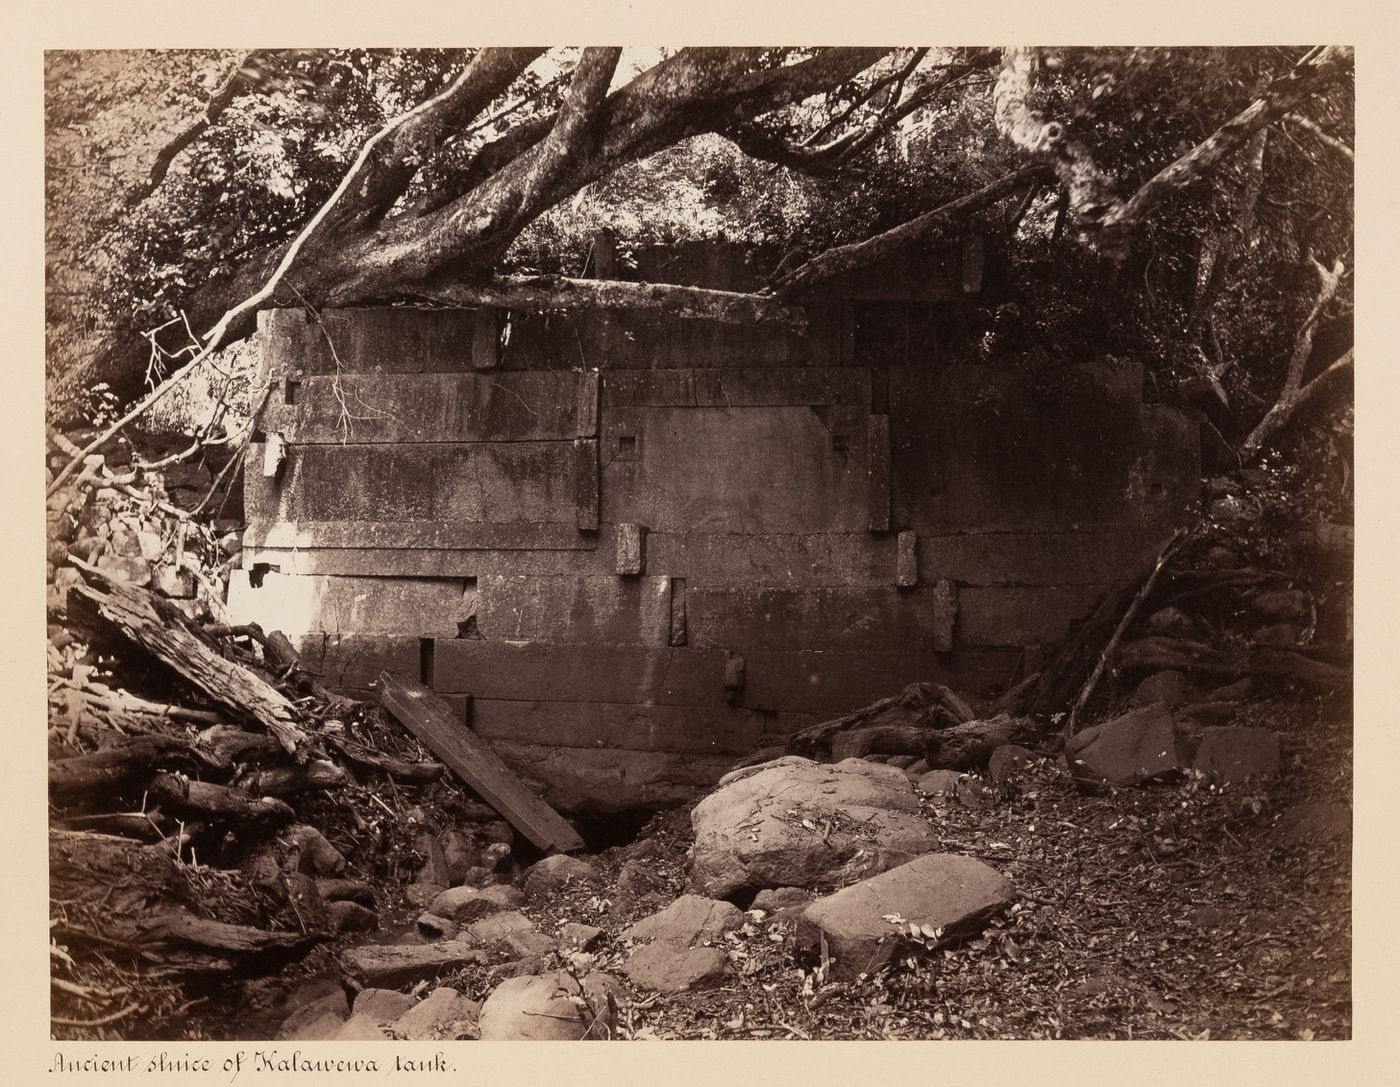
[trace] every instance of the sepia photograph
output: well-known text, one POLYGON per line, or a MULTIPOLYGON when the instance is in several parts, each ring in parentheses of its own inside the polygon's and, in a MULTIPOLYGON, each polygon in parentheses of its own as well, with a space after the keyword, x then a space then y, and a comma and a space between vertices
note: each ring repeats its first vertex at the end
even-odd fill
POLYGON ((87 1071, 101 1043, 259 1042, 265 1072, 451 1071, 473 1040, 1348 1040, 1353 1037, 1355 56, 1352 43, 1283 45, 566 46, 43 49, 43 173, 49 1071, 87 1071))

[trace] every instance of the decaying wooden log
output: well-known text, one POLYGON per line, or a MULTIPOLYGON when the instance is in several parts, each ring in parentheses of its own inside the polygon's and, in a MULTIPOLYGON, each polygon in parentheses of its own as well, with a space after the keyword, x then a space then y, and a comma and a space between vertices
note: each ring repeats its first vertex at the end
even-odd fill
POLYGON ((1001 745, 1029 741, 1034 738, 1035 728, 1032 719, 1003 714, 983 720, 971 721, 935 732, 936 749, 926 757, 931 769, 968 770, 985 766, 993 751, 1001 745))
POLYGON ((336 788, 348 784, 350 780, 346 771, 330 760, 313 760, 299 766, 279 766, 250 770, 236 778, 236 785, 252 794, 268 797, 275 796, 291 796, 303 792, 336 788))
POLYGON ((220 656, 202 640, 178 611, 168 607, 162 608, 154 594, 114 579, 80 560, 69 559, 95 585, 76 586, 72 591, 95 606, 100 615, 215 701, 259 722, 300 762, 309 758, 310 741, 299 725, 295 709, 283 695, 255 673, 220 656))
MULTIPOLYGON (((947 687, 932 683, 916 683, 908 686, 897 695, 877 701, 842 717, 805 729, 789 737, 786 753, 821 759, 833 757, 840 734, 893 726, 905 729, 932 730, 973 720, 976 715, 965 701, 947 687)), ((892 750, 866 745, 861 754, 877 752, 888 754, 922 754, 919 750, 892 750)), ((860 747, 865 741, 853 740, 844 744, 853 750, 860 747)), ((888 738, 892 741, 897 734, 891 733, 888 738)), ((869 742, 875 743, 875 733, 869 742)))
POLYGON ((170 847, 165 844, 147 844, 112 835, 79 831, 51 829, 49 833, 49 883, 51 900, 64 905, 101 902, 102 909, 115 915, 140 913, 155 903, 189 902, 189 885, 181 873, 170 847))
POLYGON ((269 796, 253 796, 238 788, 185 778, 170 774, 159 774, 151 781, 148 792, 151 799, 160 803, 163 810, 182 817, 198 818, 213 822, 243 826, 273 827, 291 823, 295 817, 294 811, 282 800, 269 796))
POLYGON ((937 747, 936 733, 932 729, 918 725, 882 724, 848 730, 836 734, 831 740, 831 757, 835 762, 848 758, 862 758, 871 753, 886 755, 911 755, 928 758, 937 747))
POLYGON ((381 771, 393 777, 411 784, 428 784, 438 779, 444 771, 444 765, 435 761, 424 761, 420 762, 405 760, 373 750, 339 735, 327 735, 326 740, 347 758, 358 765, 381 771))
POLYGON ((198 737, 198 748, 214 765, 227 769, 241 763, 278 761, 285 758, 286 753, 279 741, 272 736, 225 725, 217 725, 201 732, 198 737))
POLYGON ((1299 652, 1269 647, 1257 647, 1238 651, 1218 648, 1183 639, 1152 636, 1123 644, 1118 650, 1118 665, 1123 671, 1172 669, 1214 678, 1233 679, 1245 676, 1255 676, 1295 680, 1315 689, 1326 691, 1340 690, 1352 684, 1352 673, 1349 669, 1315 660, 1299 652))
POLYGON ((177 737, 145 733, 139 736, 123 737, 96 751, 51 762, 49 766, 49 796, 54 803, 65 804, 81 799, 105 799, 140 792, 158 772, 168 769, 191 768, 195 763, 189 742, 177 737))

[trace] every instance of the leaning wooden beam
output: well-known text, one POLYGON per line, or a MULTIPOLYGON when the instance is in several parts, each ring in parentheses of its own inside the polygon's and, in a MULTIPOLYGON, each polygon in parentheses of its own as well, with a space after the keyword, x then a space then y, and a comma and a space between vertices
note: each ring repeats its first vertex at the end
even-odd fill
POLYGON ((458 306, 475 306, 543 310, 565 310, 591 308, 643 311, 736 324, 773 324, 802 330, 807 324, 806 309, 768 296, 687 286, 606 280, 585 280, 556 277, 498 277, 480 284, 446 283, 412 288, 412 293, 431 301, 458 306))
POLYGON ((300 763, 309 758, 310 740, 297 724, 298 718, 293 705, 278 691, 253 672, 220 656, 187 627, 179 613, 163 614, 157 606, 157 598, 145 590, 114 579, 86 563, 69 558, 90 580, 105 588, 106 592, 91 585, 77 585, 72 591, 95 606, 99 614, 214 700, 263 724, 300 763))
POLYGON ((529 790, 490 747, 455 718, 452 708, 425 686, 385 672, 380 675, 376 685, 381 705, 425 744, 472 789, 540 849, 566 852, 581 849, 585 844, 574 829, 545 802, 529 790))

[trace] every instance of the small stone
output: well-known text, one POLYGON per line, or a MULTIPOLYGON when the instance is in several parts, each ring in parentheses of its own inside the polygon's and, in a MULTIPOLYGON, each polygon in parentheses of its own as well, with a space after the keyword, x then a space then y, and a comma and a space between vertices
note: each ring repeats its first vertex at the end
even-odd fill
POLYGON ((394 990, 375 988, 362 989, 356 996, 352 1008, 354 1016, 367 1018, 376 1023, 392 1023, 417 1003, 412 997, 394 990))
POLYGON ((455 829, 448 829, 441 834, 439 841, 446 864, 451 886, 461 886, 465 881, 468 870, 478 864, 479 852, 472 844, 468 837, 455 829))
POLYGON ((460 930, 459 926, 453 921, 430 912, 424 912, 417 917, 415 923, 417 931, 426 938, 431 940, 442 939, 450 939, 456 936, 460 930))
POLYGON ((603 930, 594 926, 573 922, 567 922, 561 928, 558 935, 557 948, 562 953, 587 950, 596 945, 603 935, 603 930))
POLYGON ((534 902, 557 894, 569 884, 598 886, 604 882, 601 874, 590 864, 578 858, 564 854, 555 854, 539 861, 528 870, 525 878, 524 891, 527 901, 534 902))
POLYGON ((439 894, 431 903, 430 912, 459 924, 467 924, 493 913, 509 909, 514 909, 524 904, 526 897, 516 888, 506 884, 496 884, 482 889, 464 886, 451 888, 439 894))
POLYGON ((616 1006, 622 995, 617 982, 606 974, 590 973, 581 981, 564 971, 554 973, 519 976, 505 981, 490 994, 482 1005, 478 1021, 481 1040, 609 1040, 616 1027, 616 1006))
POLYGON ((992 800, 991 791, 982 780, 973 775, 962 775, 956 785, 955 794, 960 805, 969 808, 979 808, 984 806, 992 800))
POLYGON ((1040 756, 1025 747, 1013 744, 1003 744, 994 749, 989 759, 987 770, 987 778, 994 786, 1002 787, 1025 770, 1035 766, 1040 760, 1040 756))
POLYGON ((189 570, 167 565, 155 567, 153 578, 153 588, 159 593, 172 599, 189 599, 195 596, 195 582, 189 570))
POLYGON ((649 866, 638 860, 627 860, 621 865, 615 880, 615 887, 639 897, 657 889, 661 882, 653 867, 649 866))
POLYGON ((906 775, 915 780, 929 772, 928 759, 920 758, 904 768, 906 775))
POLYGON ((434 902, 447 888, 443 884, 433 883, 415 882, 408 885, 404 891, 404 900, 411 905, 421 909, 430 908, 434 902))
POLYGON ((688 947, 680 942, 661 941, 644 945, 632 953, 623 968, 628 980, 640 988, 666 993, 675 993, 714 985, 723 980, 727 960, 724 951, 715 947, 688 947))
POLYGON ((487 868, 480 865, 475 865, 467 869, 461 885, 479 889, 491 885, 493 881, 492 872, 487 868))
POLYGON ((137 530, 135 534, 139 555, 149 563, 155 563, 161 558, 165 550, 160 534, 146 530, 137 530))
POLYGON ((919 790, 930 795, 956 795, 957 785, 963 776, 960 772, 945 769, 931 771, 921 776, 916 783, 919 790))
POLYGON ((1169 710, 1179 708, 1191 695, 1191 684, 1184 674, 1175 670, 1163 670, 1148 676, 1137 687, 1131 700, 1132 706, 1143 707, 1159 703, 1169 710))
POLYGON ((621 933, 624 939, 666 940, 692 946, 704 942, 716 942, 721 940, 726 932, 739 928, 743 923, 743 913, 731 903, 690 894, 681 896, 666 908, 633 924, 621 933))
POLYGON ((394 1021, 391 1028, 396 1036, 408 1041, 423 1041, 453 1038, 465 1026, 475 1033, 475 1024, 482 1006, 450 987, 438 987, 426 998, 394 1021))
POLYGON ((812 901, 813 893, 805 888, 789 887, 765 889, 757 893, 750 907, 770 913, 783 909, 798 906, 804 907, 812 901))
POLYGON ((1249 779, 1266 780, 1278 777, 1280 770, 1280 741, 1277 733, 1264 729, 1226 726, 1205 728, 1193 762, 1193 769, 1214 776, 1225 783, 1238 783, 1249 779))
POLYGON ((326 913, 332 932, 336 934, 356 933, 372 931, 378 928, 378 917, 375 912, 355 902, 347 900, 339 900, 326 904, 326 913))
POLYGON ((136 557, 108 554, 101 557, 96 564, 99 570, 115 579, 133 586, 142 587, 150 584, 152 576, 150 565, 138 556, 136 557))

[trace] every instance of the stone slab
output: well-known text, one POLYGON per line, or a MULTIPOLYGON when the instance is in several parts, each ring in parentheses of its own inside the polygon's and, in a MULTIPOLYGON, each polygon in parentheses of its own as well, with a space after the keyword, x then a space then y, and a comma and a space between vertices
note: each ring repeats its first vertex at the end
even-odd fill
POLYGON ((328 633, 355 632, 449 638, 458 636, 459 626, 474 610, 475 590, 464 580, 306 576, 266 573, 256 588, 248 571, 234 570, 230 574, 228 609, 232 622, 257 622, 266 630, 280 630, 289 636, 323 631, 328 633))
POLYGON ((670 585, 667 577, 644 576, 624 579, 617 577, 541 577, 486 575, 477 581, 477 625, 482 638, 493 640, 666 647, 670 640, 670 585))
MULTIPOLYGON (((727 708, 567 702, 505 701, 472 698, 472 730, 493 742, 506 739, 513 742, 610 751, 660 752, 733 758, 756 749, 769 727, 767 716, 751 710, 727 708)), ((790 730, 796 731, 803 725, 795 722, 790 730)), ((802 724, 811 719, 797 715, 802 724)))

